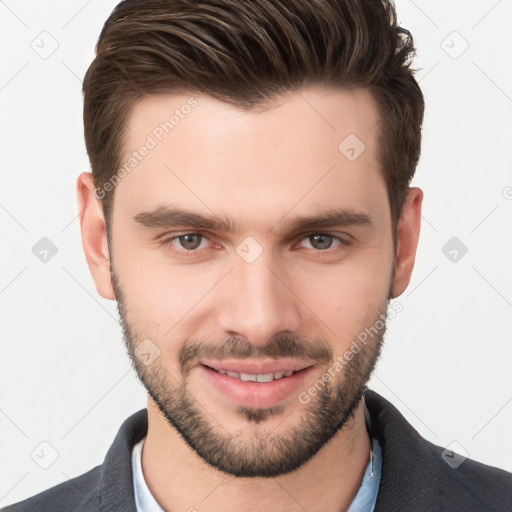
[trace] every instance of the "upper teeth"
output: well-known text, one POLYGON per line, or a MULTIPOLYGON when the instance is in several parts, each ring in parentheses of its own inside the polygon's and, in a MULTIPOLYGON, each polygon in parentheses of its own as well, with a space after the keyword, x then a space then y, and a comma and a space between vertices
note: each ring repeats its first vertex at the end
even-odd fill
POLYGON ((292 370, 284 372, 279 372, 263 374, 250 374, 242 373, 220 369, 218 372, 225 375, 244 381, 259 382, 268 382, 290 376, 295 372, 292 370))

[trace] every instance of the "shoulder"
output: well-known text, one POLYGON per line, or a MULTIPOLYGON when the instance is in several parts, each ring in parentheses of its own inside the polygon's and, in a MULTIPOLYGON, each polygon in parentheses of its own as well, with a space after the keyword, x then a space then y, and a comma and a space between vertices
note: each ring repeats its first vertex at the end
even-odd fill
POLYGON ((372 435, 378 438, 382 451, 382 472, 375 512, 388 511, 418 511, 422 510, 437 511, 512 511, 512 474, 504 470, 475 461, 446 447, 439 446, 423 438, 392 404, 374 391, 366 390, 365 400, 371 419, 372 435))
POLYGON ((99 493, 101 478, 102 466, 100 465, 79 476, 63 482, 21 501, 1 509, 0 512, 68 512, 69 510, 80 511, 97 510, 95 505, 99 505, 99 493))
POLYGON ((512 512, 512 473, 474 460, 450 449, 450 447, 444 448, 424 439, 418 433, 418 444, 419 450, 416 462, 421 470, 414 470, 409 481, 411 486, 417 490, 419 495, 429 506, 429 510, 474 512, 487 511, 512 512))
POLYGON ((85 473, 48 489, 20 502, 4 507, 0 512, 70 512, 92 512, 101 509, 113 511, 131 512, 135 510, 132 482, 132 447, 147 434, 147 409, 144 408, 133 414, 123 422, 102 464, 97 466, 85 473))
MULTIPOLYGON (((465 456, 450 449, 450 446, 444 448, 421 438, 421 442, 425 452, 425 460, 436 474, 435 482, 440 496, 444 496, 444 502, 456 504, 460 503, 469 507, 470 504, 492 510, 512 511, 512 473, 505 470, 482 463, 465 456)), ((474 510, 470 508, 466 510, 474 510)))

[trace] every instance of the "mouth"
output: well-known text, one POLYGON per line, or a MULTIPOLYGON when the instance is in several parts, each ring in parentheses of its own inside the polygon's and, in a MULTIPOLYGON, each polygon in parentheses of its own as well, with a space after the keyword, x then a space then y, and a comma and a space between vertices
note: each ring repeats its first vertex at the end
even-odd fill
POLYGON ((284 377, 288 377, 303 370, 291 370, 276 372, 267 373, 251 374, 240 372, 223 369, 217 369, 206 366, 208 365, 203 365, 212 370, 222 375, 223 375, 246 382, 258 382, 263 383, 270 382, 281 379, 284 377))
POLYGON ((293 372, 301 371, 309 367, 314 366, 314 362, 307 360, 302 360, 291 358, 284 358, 277 360, 240 360, 234 359, 212 360, 202 360, 201 364, 208 367, 213 370, 226 375, 230 372, 234 375, 228 375, 237 378, 241 375, 257 376, 272 374, 277 379, 292 375, 293 372))
POLYGON ((209 391, 212 388, 218 392, 232 404, 249 408, 268 408, 279 404, 293 397, 299 390, 307 376, 314 370, 315 365, 308 361, 289 360, 262 362, 241 360, 203 361, 198 367, 209 391))

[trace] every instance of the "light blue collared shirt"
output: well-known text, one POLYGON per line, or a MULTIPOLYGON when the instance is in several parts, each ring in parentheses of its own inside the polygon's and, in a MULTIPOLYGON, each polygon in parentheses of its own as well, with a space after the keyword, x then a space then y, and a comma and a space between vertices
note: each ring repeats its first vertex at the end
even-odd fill
POLYGON ((380 445, 377 439, 373 437, 372 442, 372 449, 374 454, 373 469, 373 477, 372 474, 372 465, 370 460, 368 464, 359 489, 350 506, 347 512, 373 512, 375 508, 380 480, 381 474, 382 458, 380 445))

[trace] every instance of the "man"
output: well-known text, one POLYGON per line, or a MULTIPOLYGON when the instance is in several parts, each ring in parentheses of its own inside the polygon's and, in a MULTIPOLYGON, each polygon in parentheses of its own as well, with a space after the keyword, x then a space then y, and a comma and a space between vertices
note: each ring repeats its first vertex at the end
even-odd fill
POLYGON ((80 175, 77 185, 84 252, 100 296, 117 301, 129 355, 148 396, 148 407, 125 420, 102 466, 3 510, 7 511, 172 511, 258 510, 359 511, 512 510, 512 474, 468 459, 455 468, 442 457, 443 449, 424 440, 388 401, 365 387, 380 356, 390 300, 404 293, 413 269, 420 228, 422 190, 409 186, 418 162, 424 101, 409 66, 414 50, 411 34, 397 25, 393 6, 383 1, 271 0, 238 1, 129 0, 118 5, 105 24, 83 86, 85 139, 93 172, 80 175))

